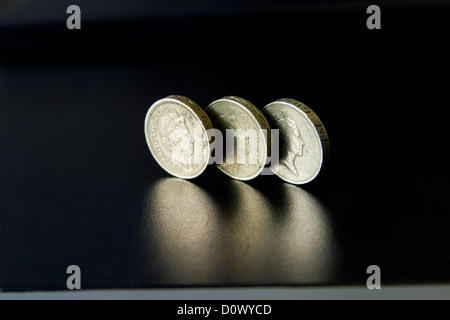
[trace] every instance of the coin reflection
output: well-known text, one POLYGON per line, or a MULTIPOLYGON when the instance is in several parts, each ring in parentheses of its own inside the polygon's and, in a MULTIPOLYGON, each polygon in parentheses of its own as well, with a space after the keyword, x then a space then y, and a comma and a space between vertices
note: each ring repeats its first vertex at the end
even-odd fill
POLYGON ((227 215, 222 219, 218 232, 224 242, 223 249, 222 265, 235 277, 234 281, 274 283, 317 283, 329 281, 333 275, 333 260, 334 244, 330 222, 328 218, 329 213, 317 199, 307 192, 295 186, 281 182, 261 191, 243 182, 231 180, 229 185, 233 191, 233 201, 229 209, 236 214, 227 215))
POLYGON ((171 178, 160 180, 149 189, 145 215, 146 219, 144 236, 148 243, 148 254, 152 257, 151 272, 157 271, 157 279, 182 284, 262 284, 325 283, 332 280, 334 255, 335 250, 329 214, 320 201, 307 192, 297 187, 282 182, 270 186, 270 190, 260 190, 240 181, 227 180, 213 188, 202 188, 192 182, 171 178))
POLYGON ((149 241, 149 253, 157 270, 151 270, 159 273, 158 277, 167 282, 196 282, 199 274, 203 281, 213 281, 217 267, 213 258, 216 248, 214 244, 216 238, 215 233, 217 229, 216 214, 218 209, 208 194, 202 189, 189 181, 173 178, 166 178, 156 182, 149 190, 146 207, 145 218, 146 216, 144 235, 149 241))
POLYGON ((282 275, 283 279, 297 279, 298 282, 327 283, 334 278, 334 270, 335 254, 337 250, 336 243, 333 237, 332 222, 330 217, 331 213, 316 197, 301 188, 285 183, 280 183, 279 198, 273 201, 277 204, 272 215, 273 231, 272 237, 277 243, 278 251, 276 252, 278 260, 283 262, 285 269, 282 275))

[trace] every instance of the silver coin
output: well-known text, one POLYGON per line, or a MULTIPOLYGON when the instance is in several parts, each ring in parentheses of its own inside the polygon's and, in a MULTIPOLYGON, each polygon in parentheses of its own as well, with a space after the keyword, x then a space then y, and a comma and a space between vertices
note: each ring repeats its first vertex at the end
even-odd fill
POLYGON ((271 170, 277 175, 285 181, 294 184, 304 184, 313 180, 319 173, 322 167, 324 161, 329 155, 329 142, 327 133, 322 123, 316 114, 304 104, 293 99, 280 99, 265 106, 262 111, 266 117, 272 129, 279 129, 280 142, 279 157, 279 163, 271 166, 271 170))
POLYGON ((216 129, 220 130, 224 138, 224 146, 222 163, 216 163, 218 168, 223 172, 234 179, 243 180, 249 180, 254 178, 259 175, 264 168, 268 154, 270 137, 270 127, 262 113, 252 104, 248 101, 242 98, 234 96, 227 96, 211 103, 205 110, 216 129), (232 142, 227 136, 227 132, 231 130, 233 133, 232 142))
POLYGON ((198 176, 206 169, 210 155, 210 145, 207 130, 212 128, 212 124, 205 112, 193 101, 185 97, 173 95, 157 101, 149 108, 145 120, 145 134, 147 143, 151 153, 159 165, 165 170, 172 175, 179 178, 190 179, 198 176))

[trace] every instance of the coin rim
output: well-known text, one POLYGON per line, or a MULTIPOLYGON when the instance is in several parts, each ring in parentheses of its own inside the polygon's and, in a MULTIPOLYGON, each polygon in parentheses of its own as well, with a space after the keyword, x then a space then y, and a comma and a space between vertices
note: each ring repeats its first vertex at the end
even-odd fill
MULTIPOLYGON (((193 179, 197 177, 203 173, 208 165, 211 154, 210 145, 207 130, 203 122, 199 117, 195 111, 186 103, 175 97, 172 95, 158 100, 153 103, 148 110, 145 119, 144 128, 144 132, 146 139, 147 145, 152 156, 156 161, 166 172, 175 177, 185 179, 193 179), (208 156, 202 167, 197 174, 187 176, 175 174, 167 169, 161 162, 154 154, 150 146, 151 145, 150 140, 147 135, 147 130, 150 116, 153 110, 158 106, 165 102, 175 102, 180 104, 189 109, 202 127, 204 133, 207 138, 207 154, 208 156)), ((207 113, 192 100, 188 98, 183 96, 179 96, 187 99, 195 104, 199 107, 201 111, 207 113)), ((210 118, 207 116, 208 120, 210 118)))
MULTIPOLYGON (((297 100, 289 98, 283 98, 272 102, 268 104, 261 110, 264 115, 268 113, 267 109, 273 105, 277 104, 281 104, 285 105, 294 110, 306 116, 306 119, 314 129, 319 139, 320 144, 321 148, 321 158, 320 165, 318 169, 314 175, 310 179, 306 180, 300 182, 291 180, 283 176, 276 171, 271 166, 270 169, 271 171, 283 180, 292 184, 299 185, 305 184, 310 182, 316 178, 322 169, 324 164, 324 160, 328 157, 328 150, 325 150, 323 143, 315 125, 313 121, 306 112, 305 112, 299 107, 289 101, 294 101, 303 105, 308 108, 311 112, 317 119, 320 124, 324 127, 326 136, 328 140, 328 134, 325 127, 320 119, 314 112, 314 111, 305 104, 297 100)), ((273 129, 278 129, 277 127, 273 129)))
MULTIPOLYGON (((234 97, 239 98, 254 106, 251 102, 246 99, 239 96, 226 96, 211 102, 205 110, 206 114, 215 104, 223 102, 236 104, 240 107, 244 108, 245 110, 256 123, 260 129, 258 130, 264 129, 263 127, 264 124, 261 124, 259 120, 255 116, 252 111, 245 105, 240 102, 233 99, 234 97)), ((234 179, 242 181, 247 181, 251 180, 255 178, 261 174, 265 167, 268 155, 268 143, 267 139, 264 134, 261 134, 265 142, 265 154, 264 158, 265 158, 264 162, 261 167, 256 173, 249 177, 239 177, 233 176, 222 169, 222 164, 217 164, 216 162, 216 167, 220 169, 223 173, 234 179)), ((255 107, 261 114, 265 118, 261 111, 255 107)), ((270 131, 270 127, 264 128, 270 131)), ((213 125, 214 127, 214 122, 213 125)))

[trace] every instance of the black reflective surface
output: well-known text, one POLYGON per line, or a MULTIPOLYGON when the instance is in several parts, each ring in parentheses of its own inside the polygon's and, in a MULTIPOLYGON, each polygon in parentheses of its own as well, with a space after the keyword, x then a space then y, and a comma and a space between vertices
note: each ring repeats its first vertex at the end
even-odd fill
POLYGON ((0 64, 0 289, 22 289, 65 288, 67 266, 74 264, 81 266, 83 288, 126 287, 365 284, 367 266, 374 264, 381 266, 383 283, 449 282, 450 256, 447 126, 449 75, 449 52, 445 42, 448 32, 433 30, 390 32, 310 33, 289 29, 289 34, 251 35, 236 38, 203 36, 198 38, 185 35, 176 38, 152 37, 116 43, 87 40, 78 44, 26 45, 2 50, 0 64), (278 98, 291 97, 303 101, 321 117, 329 133, 332 162, 316 181, 301 187, 289 185, 272 176, 261 176, 247 183, 231 180, 212 166, 196 180, 184 181, 169 177, 154 161, 147 148, 143 131, 144 116, 151 103, 170 94, 186 95, 204 107, 217 98, 231 94, 245 97, 260 107, 278 98), (224 46, 223 42, 235 44, 232 48, 224 46))

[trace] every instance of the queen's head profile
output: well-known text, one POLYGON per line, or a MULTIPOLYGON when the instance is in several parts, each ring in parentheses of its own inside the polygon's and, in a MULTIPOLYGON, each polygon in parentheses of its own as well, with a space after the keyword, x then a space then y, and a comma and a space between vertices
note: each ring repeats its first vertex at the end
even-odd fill
POLYGON ((291 118, 285 113, 281 112, 276 116, 276 121, 279 126, 280 132, 281 151, 280 160, 280 165, 282 165, 289 169, 293 174, 298 175, 298 171, 295 164, 295 160, 297 156, 302 156, 303 152, 304 142, 301 137, 300 131, 295 121, 291 118))
POLYGON ((179 116, 176 111, 169 111, 161 116, 158 123, 158 126, 161 137, 161 141, 164 148, 170 152, 171 161, 177 165, 189 166, 189 165, 193 164, 194 146, 194 141, 186 125, 184 117, 179 116))

